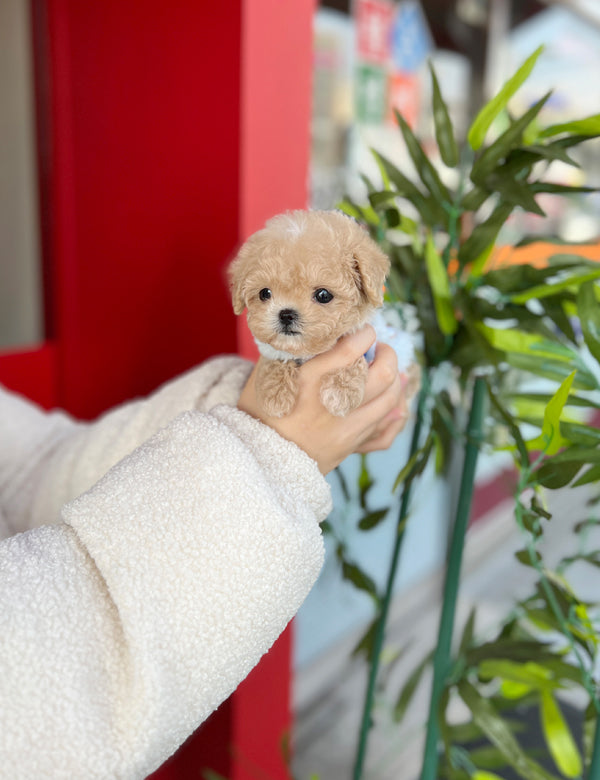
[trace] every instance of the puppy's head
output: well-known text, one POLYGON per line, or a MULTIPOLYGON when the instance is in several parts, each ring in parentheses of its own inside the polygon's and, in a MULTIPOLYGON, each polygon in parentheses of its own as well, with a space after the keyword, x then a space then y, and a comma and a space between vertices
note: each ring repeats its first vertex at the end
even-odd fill
POLYGON ((256 339, 300 358, 305 358, 325 351, 334 345, 340 336, 359 327, 367 321, 372 311, 382 303, 382 288, 389 269, 389 260, 377 245, 355 221, 339 212, 327 211, 295 211, 275 217, 267 222, 266 226, 248 239, 231 265, 229 271, 234 311, 239 315, 246 307, 249 327, 256 339))

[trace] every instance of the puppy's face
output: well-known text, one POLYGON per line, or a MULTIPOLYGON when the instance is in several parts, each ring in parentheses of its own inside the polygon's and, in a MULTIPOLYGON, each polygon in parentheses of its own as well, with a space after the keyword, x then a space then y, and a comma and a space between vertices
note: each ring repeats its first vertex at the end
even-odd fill
POLYGON ((382 303, 382 288, 389 266, 388 259, 362 229, 352 220, 337 212, 294 212, 271 219, 265 228, 252 236, 244 245, 230 269, 234 310, 240 314, 246 307, 249 327, 256 339, 299 358, 305 358, 326 351, 346 332, 354 330, 366 321, 374 308, 382 303))

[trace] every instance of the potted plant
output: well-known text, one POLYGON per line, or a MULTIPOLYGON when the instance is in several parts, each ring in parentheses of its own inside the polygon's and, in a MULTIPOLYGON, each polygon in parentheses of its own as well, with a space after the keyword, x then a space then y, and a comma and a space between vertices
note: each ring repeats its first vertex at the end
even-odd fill
MULTIPOLYGON (((377 618, 360 646, 369 661, 369 679, 355 761, 354 780, 362 779, 385 630, 412 493, 431 458, 442 476, 451 448, 459 443, 464 450, 464 463, 448 561, 438 639, 433 656, 433 681, 421 780, 439 778, 493 780, 506 765, 528 780, 568 777, 600 777, 600 736, 597 725, 600 702, 594 668, 598 653, 598 639, 592 609, 571 590, 564 574, 577 558, 597 567, 600 563, 598 551, 588 551, 561 561, 557 570, 548 570, 537 546, 551 517, 543 501, 542 490, 571 485, 575 488, 600 480, 600 432, 580 421, 575 413, 599 409, 600 313, 596 280, 600 278, 600 267, 557 242, 540 269, 527 265, 496 267, 492 262, 503 226, 516 208, 544 216, 536 196, 544 192, 560 197, 590 190, 553 184, 544 178, 545 169, 554 161, 576 166, 570 150, 600 134, 600 115, 545 127, 539 119, 548 94, 518 116, 509 114, 509 101, 528 77, 541 51, 530 56, 474 120, 460 150, 436 76, 431 69, 435 134, 443 165, 454 171, 457 186, 448 186, 403 118, 397 114, 397 122, 416 173, 411 179, 375 150, 380 177, 378 184, 366 179, 368 204, 345 199, 340 208, 363 223, 389 254, 392 264, 387 293, 387 307, 416 315, 423 340, 421 354, 423 377, 409 455, 395 482, 402 495, 386 588, 380 593, 370 576, 340 554, 344 576, 375 599, 377 618), (519 560, 536 572, 536 583, 530 598, 520 601, 492 640, 477 641, 472 614, 455 646, 454 614, 478 451, 483 445, 511 450, 519 479, 515 494, 515 519, 526 540, 519 560), (506 716, 506 709, 521 701, 538 707, 548 754, 554 759, 552 772, 527 753, 506 716), (579 686, 588 703, 584 719, 584 748, 581 752, 564 717, 556 693, 566 686, 579 686), (459 400, 447 391, 432 394, 432 378, 446 366, 458 376, 459 400), (448 702, 458 695, 471 715, 468 722, 455 725, 447 716, 448 702), (544 392, 525 392, 526 377, 543 378, 544 392), (468 750, 463 735, 484 737, 487 747, 468 750), (505 129, 495 130, 502 115, 505 129)), ((364 531, 375 526, 387 515, 386 509, 369 511, 367 494, 374 480, 364 463, 359 491, 365 511, 364 531)), ((427 660, 422 662, 397 696, 397 718, 405 712, 427 660)), ((573 530, 580 533, 600 520, 588 518, 573 530)))

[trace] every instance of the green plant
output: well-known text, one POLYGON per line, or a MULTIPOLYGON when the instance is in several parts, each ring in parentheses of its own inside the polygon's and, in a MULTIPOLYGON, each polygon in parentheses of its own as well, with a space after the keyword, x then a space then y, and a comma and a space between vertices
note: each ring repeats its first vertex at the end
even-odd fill
MULTIPOLYGON (((547 570, 536 546, 550 517, 542 498, 543 487, 580 486, 600 479, 600 433, 581 422, 573 413, 598 409, 600 330, 597 281, 600 267, 557 243, 542 269, 526 265, 497 267, 489 266, 503 226, 516 208, 544 216, 536 196, 542 193, 564 196, 591 190, 551 184, 544 179, 545 169, 555 161, 577 166, 569 151, 600 132, 600 115, 544 128, 539 117, 549 94, 518 116, 509 115, 508 103, 534 67, 540 51, 533 54, 476 117, 460 150, 435 74, 431 71, 436 140, 444 165, 456 173, 457 187, 448 186, 403 118, 397 115, 399 129, 417 174, 411 179, 375 150, 381 184, 365 179, 369 204, 360 205, 346 198, 340 208, 360 220, 386 249, 392 261, 387 297, 388 306, 415 312, 423 338, 422 360, 423 378, 408 462, 398 475, 395 486, 402 496, 386 588, 380 593, 370 577, 338 551, 345 576, 373 597, 377 610, 376 620, 360 646, 369 660, 369 680, 355 764, 354 780, 362 777, 385 628, 413 488, 431 458, 441 475, 453 446, 464 446, 465 462, 444 591, 445 595, 437 645, 422 780, 494 777, 492 768, 509 764, 526 780, 555 778, 524 750, 502 713, 507 704, 526 699, 539 705, 547 744, 560 777, 580 777, 591 766, 589 777, 600 777, 599 697, 593 670, 599 651, 593 611, 573 594, 563 575, 572 561, 562 561, 560 573, 547 570), (466 625, 457 650, 452 650, 455 605, 477 454, 485 441, 487 447, 510 447, 519 474, 514 516, 526 539, 521 563, 534 568, 539 578, 531 598, 518 604, 494 641, 476 643, 473 616, 466 625), (587 696, 586 748, 582 759, 554 695, 566 684, 579 686, 587 696), (459 400, 448 391, 432 392, 433 377, 448 365, 458 374, 459 400), (472 715, 469 724, 456 727, 445 716, 450 696, 459 695, 472 715), (485 736, 491 744, 484 755, 458 746, 461 731, 485 736), (529 376, 545 380, 545 394, 529 394, 524 383, 529 376), (503 115, 506 129, 491 138, 497 118, 503 115), (461 425, 461 410, 469 409, 467 425, 461 425), (532 425, 539 433, 527 438, 532 425)), ((369 511, 366 496, 373 481, 365 463, 361 476, 362 528, 366 531, 384 520, 387 510, 369 511)), ((425 664, 421 664, 398 697, 398 713, 405 710, 425 664)), ((600 554, 582 552, 579 558, 598 566, 600 554)))

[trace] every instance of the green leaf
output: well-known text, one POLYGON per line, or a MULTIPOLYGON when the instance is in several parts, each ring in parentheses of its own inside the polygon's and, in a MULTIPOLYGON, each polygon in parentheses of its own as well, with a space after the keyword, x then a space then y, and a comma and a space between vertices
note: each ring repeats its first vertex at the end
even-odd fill
POLYGON ((551 489, 557 489, 565 486, 570 483, 582 467, 582 463, 578 462, 562 463, 556 463, 554 457, 543 464, 534 474, 536 482, 542 486, 551 489))
POLYGON ((538 484, 551 490, 556 490, 569 484, 569 483, 581 469, 582 463, 555 463, 552 459, 541 466, 535 473, 535 479, 538 484))
POLYGON ((406 199, 415 207, 425 224, 432 226, 445 222, 445 215, 441 206, 433 198, 429 198, 407 177, 390 161, 375 150, 371 150, 373 155, 379 166, 385 173, 389 184, 393 184, 397 189, 397 195, 406 199))
POLYGON ((435 246, 432 236, 428 232, 425 249, 425 258, 427 271, 433 297, 437 320, 440 330, 446 335, 453 335, 459 326, 455 317, 452 302, 448 275, 442 259, 435 246))
POLYGON ((462 635, 459 647, 458 655, 461 656, 467 651, 471 644, 473 638, 476 614, 476 609, 473 607, 465 624, 462 635))
POLYGON ((471 179, 476 183, 480 183, 498 167, 499 163, 505 160, 516 145, 522 143, 523 133, 541 110, 549 98, 551 93, 547 93, 544 97, 535 103, 529 110, 513 123, 489 146, 483 152, 479 158, 474 164, 471 171, 471 179))
POLYGON ((600 430, 587 424, 569 422, 565 420, 561 420, 561 431, 565 438, 571 443, 594 447, 600 445, 600 430))
POLYGON ((543 193, 561 195, 566 196, 576 194, 586 194, 598 192, 598 188, 581 186, 574 186, 557 184, 549 182, 538 181, 529 185, 533 194, 543 193))
POLYGON ((549 669, 558 680, 569 680, 581 683, 581 671, 578 667, 574 667, 567 663, 556 653, 552 651, 550 644, 534 640, 522 640, 511 638, 502 638, 473 648, 466 654, 466 661, 469 666, 479 664, 482 660, 493 659, 504 659, 512 661, 525 663, 535 658, 537 662, 549 669))
POLYGON ((578 479, 573 483, 573 487, 578 487, 600 481, 600 465, 597 465, 590 468, 578 479))
MULTIPOLYGON (((533 566, 533 564, 530 551, 527 549, 516 551, 515 556, 520 563, 526 566, 533 566)), ((539 564, 542 560, 540 554, 536 551, 534 551, 534 560, 539 564)), ((528 531, 532 529, 527 528, 527 524, 525 522, 524 524, 528 531)))
POLYGON ((342 577, 353 584, 358 589, 365 592, 376 600, 378 596, 376 586, 373 580, 355 564, 348 561, 342 561, 342 577))
POLYGON ((494 746, 486 745, 485 747, 477 748, 469 747, 469 756, 473 764, 481 771, 485 770, 489 772, 496 769, 500 769, 506 766, 506 762, 501 753, 494 746))
POLYGON ((555 699, 551 692, 543 691, 541 701, 541 718, 543 731, 546 742, 556 765, 563 775, 569 778, 578 778, 582 772, 582 764, 581 757, 569 728, 555 699))
POLYGON ((596 728, 598 728, 598 714, 595 701, 591 700, 586 710, 583 727, 583 738, 584 760, 587 769, 588 769, 592 759, 595 741, 596 728))
POLYGON ((575 133, 587 137, 591 137, 600 135, 600 114, 596 114, 582 119, 552 125, 542 130, 538 137, 545 138, 557 135, 563 133, 575 133))
POLYGON ((557 686, 552 680, 552 674, 544 667, 534 662, 518 663, 508 660, 485 660, 480 663, 478 670, 482 679, 490 680, 496 677, 514 682, 525 684, 532 688, 543 690, 551 690, 557 686))
POLYGON ((488 380, 487 385, 488 392, 492 405, 508 429, 512 437, 516 447, 521 457, 521 464, 526 467, 529 463, 529 454, 524 440, 520 430, 514 419, 500 401, 492 389, 490 382, 488 380))
POLYGON ((511 176, 500 170, 497 175, 493 177, 493 186, 500 194, 503 200, 521 208, 525 211, 537 214, 545 218, 546 214, 536 201, 534 195, 531 185, 526 182, 521 182, 517 181, 511 176))
POLYGON ((539 357, 547 357, 557 360, 571 363, 575 354, 567 348, 551 342, 536 334, 510 328, 493 328, 477 322, 477 328, 494 348, 506 352, 517 353, 539 357))
POLYGON ((478 770, 471 775, 471 780, 503 780, 500 776, 492 772, 485 770, 478 770))
POLYGON ((596 448, 584 447, 576 445, 564 450, 552 458, 551 462, 558 464, 564 464, 573 462, 582 463, 587 463, 600 464, 600 449, 596 448))
POLYGON ((546 281, 557 277, 560 273, 583 274, 597 270, 598 266, 595 261, 587 261, 580 256, 560 254, 551 254, 546 258, 548 266, 541 268, 535 268, 527 264, 508 265, 487 272, 483 277, 483 283, 495 288, 501 293, 510 296, 537 286, 543 286, 546 281))
POLYGON ((467 281, 467 288, 472 287, 474 281, 478 279, 483 273, 487 265, 489 259, 495 247, 495 243, 493 241, 479 256, 474 259, 469 270, 469 277, 467 281))
POLYGON ((458 255, 459 262, 461 267, 473 261, 490 248, 495 242, 500 231, 513 209, 512 204, 504 203, 500 203, 486 220, 482 223, 475 227, 470 235, 460 248, 458 255))
POLYGON ((394 206, 386 209, 384 213, 385 219, 387 223, 388 228, 396 228, 402 224, 402 218, 398 210, 394 206))
POLYGON ((459 207, 464 211, 477 211, 489 197, 491 193, 486 189, 476 186, 475 186, 463 196, 459 207))
POLYGON ((389 160, 373 148, 371 152, 381 170, 385 172, 388 187, 393 184, 396 188, 397 192, 396 194, 410 201, 427 224, 433 224, 435 221, 435 208, 417 186, 417 185, 406 176, 389 160))
POLYGON ((538 299, 546 317, 574 344, 578 345, 578 338, 573 327, 571 320, 565 309, 567 302, 563 293, 545 297, 538 299))
POLYGON ((525 780, 556 780, 555 776, 548 773, 536 762, 527 756, 521 748, 505 721, 501 718, 491 702, 482 697, 471 684, 463 680, 458 685, 459 694, 471 712, 475 721, 492 743, 499 749, 506 760, 525 780))
MULTIPOLYGON (((550 393, 521 393, 510 393, 503 395, 503 399, 510 404, 519 402, 521 400, 525 400, 541 404, 543 408, 548 404, 552 397, 550 393)), ((592 399, 571 394, 567 405, 570 407, 580 407, 598 410, 600 407, 600 403, 592 399)))
POLYGON ((600 364, 600 306, 597 299, 595 291, 595 286, 592 281, 588 281, 580 287, 577 299, 578 314, 585 343, 593 356, 600 364))
POLYGON ((368 469, 367 462, 367 457, 363 455, 361 458, 361 467, 358 479, 359 499, 361 508, 365 509, 368 492, 370 491, 374 484, 373 480, 368 469))
POLYGON ((533 690, 531 686, 525 683, 520 683, 509 680, 502 680, 500 687, 500 693, 503 698, 510 700, 522 699, 524 696, 528 696, 533 690))
POLYGON ((347 481, 347 480, 342 469, 338 466, 334 471, 336 477, 342 493, 344 499, 347 503, 351 500, 351 496, 347 481))
POLYGON ((468 142, 473 150, 478 150, 481 146, 490 127, 494 120, 506 107, 509 101, 516 92, 529 76, 539 56, 544 49, 540 46, 520 67, 515 73, 502 87, 496 96, 480 109, 468 132, 468 142))
POLYGON ((331 524, 328 520, 324 520, 320 525, 321 530, 324 535, 329 534, 333 534, 333 528, 331 524))
POLYGON ((569 156, 565 150, 565 144, 560 142, 554 142, 545 145, 535 144, 531 144, 524 147, 517 147, 509 156, 507 160, 507 168, 516 174, 523 169, 530 171, 533 164, 541 160, 547 160, 552 161, 559 160, 568 165, 579 168, 579 164, 569 156))
POLYGON ((514 295, 510 297, 511 302, 521 304, 533 299, 538 299, 554 295, 560 291, 578 286, 595 279, 600 278, 600 267, 592 270, 587 269, 582 273, 575 273, 568 276, 553 283, 545 283, 514 295))
POLYGON ((394 708, 393 715, 394 721, 397 723, 401 722, 412 699, 418 687, 420 681, 424 672, 433 657, 433 651, 424 658, 410 674, 398 697, 394 708))
POLYGON ((561 434, 560 419, 574 380, 576 372, 574 370, 561 384, 546 407, 540 436, 535 439, 528 441, 527 444, 529 450, 541 450, 550 456, 555 454, 562 447, 569 443, 561 434))
POLYGON ((446 187, 442 182, 438 173, 423 150, 418 140, 402 115, 396 109, 395 116, 403 136, 410 156, 421 180, 433 197, 437 203, 450 203, 450 198, 449 193, 446 187))
POLYGON ((429 460, 429 457, 434 445, 435 438, 431 432, 425 443, 409 460, 397 476, 392 489, 393 493, 404 482, 412 481, 417 476, 423 472, 429 460))
POLYGON ((374 619, 369 626, 366 631, 350 654, 354 657, 364 654, 366 660, 369 664, 372 662, 374 649, 374 641, 378 623, 378 619, 374 619))
POLYGON ((432 82, 433 96, 433 114, 436 139, 443 162, 450 167, 456 167, 459 158, 457 146, 452 125, 447 106, 442 96, 436 74, 433 66, 429 63, 432 82))
POLYGON ((358 524, 358 528, 363 531, 367 531, 379 525, 381 521, 385 518, 389 510, 389 507, 384 509, 374 511, 369 513, 362 518, 361 519, 358 524))
POLYGON ((372 207, 376 210, 382 206, 386 206, 391 202, 393 202, 397 195, 397 192, 385 190, 383 191, 371 192, 368 197, 370 203, 372 207))
MULTIPOLYGON (((516 353, 507 353, 504 358, 508 364, 520 370, 528 372, 538 376, 550 379, 555 382, 562 382, 572 371, 572 361, 558 361, 532 354, 528 355, 516 353)), ((577 372, 573 383, 573 387, 580 390, 597 390, 597 382, 593 375, 580 367, 577 372)))
POLYGON ((364 224, 374 226, 378 226, 380 221, 379 217, 372 207, 362 207, 352 201, 349 197, 345 197, 338 205, 339 209, 346 214, 353 217, 364 224))

